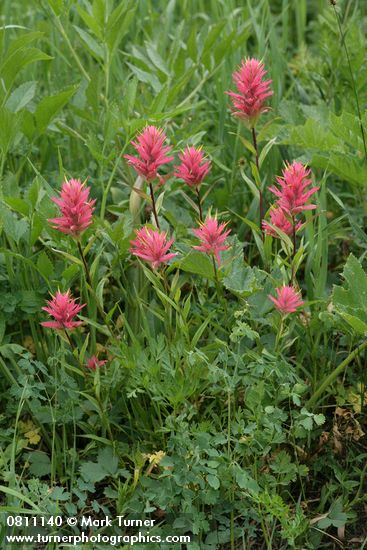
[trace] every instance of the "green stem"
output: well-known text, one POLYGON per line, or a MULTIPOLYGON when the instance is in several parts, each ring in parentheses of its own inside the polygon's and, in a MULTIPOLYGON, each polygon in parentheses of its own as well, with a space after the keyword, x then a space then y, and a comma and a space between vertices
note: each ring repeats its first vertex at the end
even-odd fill
MULTIPOLYGON (((263 216, 263 196, 261 188, 261 184, 260 182, 259 189, 259 227, 262 234, 262 238, 264 241, 264 235, 262 226, 263 216)), ((257 141, 256 132, 255 128, 252 128, 252 135, 253 143, 255 151, 255 160, 257 169, 259 174, 260 174, 259 160, 259 154, 257 141)))
POLYGON ((106 187, 103 193, 102 201, 101 204, 100 217, 102 220, 104 219, 107 201, 107 197, 113 181, 118 165, 120 161, 120 155, 117 155, 117 159, 116 160, 109 179, 106 187))
POLYGON ((77 245, 79 253, 83 263, 86 279, 89 286, 94 299, 98 310, 112 337, 114 337, 114 334, 111 328, 109 321, 107 320, 107 316, 103 309, 100 305, 92 285, 92 281, 89 269, 81 244, 79 240, 77 240, 77 245))
POLYGON ((71 348, 72 354, 74 354, 74 350, 75 350, 74 346, 69 334, 68 335, 67 329, 64 329, 64 334, 65 332, 66 337, 71 348))
POLYGON ((216 291, 218 299, 223 307, 225 314, 225 321, 227 318, 227 304, 225 299, 223 295, 221 285, 219 279, 218 271, 214 255, 212 255, 212 260, 213 264, 215 281, 216 291))
POLYGON ((292 260, 291 277, 291 283, 292 285, 294 281, 295 271, 295 258, 297 250, 296 233, 296 223, 295 216, 292 216, 292 226, 293 246, 292 260))
POLYGON ((156 206, 153 188, 152 184, 149 180, 149 185, 152 203, 153 213, 156 225, 159 230, 160 228, 156 206))
POLYGON ((347 358, 338 365, 334 370, 321 384, 311 397, 307 403, 307 408, 312 407, 323 393, 329 385, 331 385, 334 381, 343 371, 355 358, 362 351, 367 347, 367 339, 359 346, 349 354, 347 358))
POLYGON ((283 334, 284 321, 284 317, 282 315, 280 326, 276 336, 275 347, 275 352, 279 351, 278 350, 279 344, 282 338, 283 334))
MULTIPOLYGON (((172 323, 172 308, 170 304, 165 302, 164 305, 165 313, 166 313, 165 317, 168 322, 166 328, 167 333, 169 342, 172 342, 174 334, 172 328, 173 324, 172 323)), ((171 292, 169 283, 167 277, 165 266, 164 265, 161 274, 165 291, 168 298, 170 297, 171 292)), ((170 346, 169 348, 169 353, 171 356, 170 346)))
POLYGON ((201 200, 199 188, 200 187, 196 186, 196 190, 197 200, 199 211, 199 218, 200 222, 203 222, 202 202, 201 200))
POLYGON ((91 78, 85 69, 80 59, 72 45, 70 40, 59 18, 60 17, 55 16, 54 19, 56 25, 60 33, 64 39, 66 43, 80 70, 88 82, 90 82, 91 78))

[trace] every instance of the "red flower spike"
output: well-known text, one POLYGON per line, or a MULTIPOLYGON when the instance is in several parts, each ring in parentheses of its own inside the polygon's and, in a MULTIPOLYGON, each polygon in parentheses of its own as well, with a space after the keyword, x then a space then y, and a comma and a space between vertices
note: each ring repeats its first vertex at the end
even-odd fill
POLYGON ((91 356, 87 361, 85 366, 89 369, 92 370, 96 370, 96 369, 101 367, 107 363, 107 360, 102 360, 104 361, 98 360, 99 359, 95 356, 91 356))
POLYGON ((41 322, 41 325, 48 328, 61 329, 73 329, 81 325, 83 321, 74 321, 73 319, 81 310, 86 304, 80 305, 76 303, 76 300, 71 297, 69 289, 66 293, 62 293, 58 290, 52 300, 47 301, 48 306, 41 308, 56 320, 52 321, 41 322))
POLYGON ((95 200, 88 200, 90 191, 90 188, 88 187, 79 180, 72 179, 63 183, 61 188, 60 197, 52 197, 52 201, 58 205, 61 211, 62 217, 50 219, 47 221, 53 224, 53 228, 58 230, 66 234, 70 234, 74 237, 79 237, 80 234, 92 224, 92 216, 94 209, 95 200))
POLYGON ((291 286, 284 286, 276 289, 277 298, 276 298, 271 295, 267 296, 275 305, 279 312, 284 315, 290 313, 292 313, 296 311, 298 307, 302 306, 304 303, 299 292, 298 292, 291 286))
POLYGON ((225 230, 226 226, 226 223, 219 224, 216 218, 207 217, 198 229, 194 229, 193 232, 200 240, 202 244, 192 247, 195 249, 203 252, 207 254, 213 254, 216 258, 218 265, 220 265, 220 252, 228 249, 230 247, 224 244, 226 239, 230 233, 230 230, 225 230))
POLYGON ((167 236, 166 233, 151 229, 145 226, 145 227, 135 231, 136 235, 136 239, 129 242, 131 245, 130 252, 136 256, 150 263, 153 269, 156 269, 160 264, 169 262, 168 261, 178 254, 174 253, 167 253, 173 243, 174 239, 167 240, 167 236))
POLYGON ((266 73, 263 63, 254 58, 247 58, 244 62, 242 59, 241 65, 238 69, 232 76, 238 91, 234 92, 230 91, 226 92, 231 98, 233 105, 233 115, 247 122, 250 128, 254 128, 261 113, 268 112, 269 108, 264 106, 264 101, 274 93, 268 88, 273 80, 262 80, 266 73))
POLYGON ((285 213, 292 217, 305 210, 311 210, 316 208, 316 204, 305 204, 308 200, 320 187, 314 187, 307 189, 312 183, 312 179, 308 177, 311 171, 299 162, 294 162, 291 164, 287 164, 281 176, 276 178, 280 188, 273 186, 268 188, 272 193, 278 197, 277 204, 285 213))
POLYGON ((147 126, 137 137, 137 141, 132 141, 131 143, 138 153, 139 157, 128 155, 124 155, 130 165, 135 169, 137 173, 148 181, 152 181, 156 178, 160 178, 158 171, 159 167, 171 161, 175 157, 165 155, 171 150, 171 146, 164 146, 164 143, 166 136, 163 130, 154 126, 147 126))
POLYGON ((175 166, 176 170, 174 174, 176 177, 181 179, 191 187, 195 187, 200 185, 210 170, 211 165, 210 161, 205 161, 204 154, 201 148, 187 147, 179 156, 181 162, 180 166, 175 166))

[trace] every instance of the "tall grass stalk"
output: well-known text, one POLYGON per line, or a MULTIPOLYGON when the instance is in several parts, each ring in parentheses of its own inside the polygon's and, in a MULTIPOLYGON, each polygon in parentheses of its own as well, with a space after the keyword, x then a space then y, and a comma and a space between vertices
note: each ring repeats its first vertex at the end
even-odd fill
POLYGON ((367 149, 366 138, 362 120, 362 116, 355 78, 352 67, 348 48, 346 42, 346 34, 343 30, 341 18, 336 6, 336 3, 332 2, 331 4, 335 15, 338 26, 339 31, 341 40, 341 44, 344 49, 347 61, 350 74, 353 92, 355 98, 360 129, 364 149, 364 153, 366 162, 367 162, 367 149))

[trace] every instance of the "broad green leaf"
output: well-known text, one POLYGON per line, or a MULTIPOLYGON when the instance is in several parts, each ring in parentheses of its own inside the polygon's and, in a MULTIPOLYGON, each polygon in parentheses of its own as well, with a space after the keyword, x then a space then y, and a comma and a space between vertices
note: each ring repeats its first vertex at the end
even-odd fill
POLYGON ((22 120, 22 113, 13 113, 4 107, 0 107, 0 147, 5 153, 11 150, 21 124, 22 120))
POLYGON ((19 306, 21 310, 27 313, 34 314, 40 311, 44 303, 44 298, 40 296, 40 294, 33 290, 19 290, 20 299, 19 306))
POLYGON ((0 71, 8 87, 10 87, 19 73, 25 66, 38 61, 43 61, 50 60, 53 58, 37 48, 31 47, 24 47, 15 51, 6 57, 6 59, 0 67, 0 71))
POLYGON ((212 474, 208 474, 207 477, 207 481, 208 483, 213 489, 218 490, 220 486, 220 481, 218 477, 212 474))
POLYGON ((330 128, 333 133, 344 142, 349 144, 356 149, 362 150, 363 144, 361 137, 360 129, 360 125, 358 117, 350 113, 343 111, 341 115, 339 116, 332 112, 330 112, 329 119, 330 128))
POLYGON ((248 474, 246 470, 240 470, 239 467, 236 470, 235 478, 238 485, 241 489, 249 490, 257 493, 261 490, 260 489, 256 481, 248 474))
POLYGON ((24 216, 28 216, 28 215, 30 211, 30 205, 25 200, 18 197, 6 197, 5 196, 4 201, 10 208, 16 212, 21 214, 24 216))
POLYGON ((30 81, 22 84, 15 89, 10 96, 6 102, 5 107, 10 111, 14 113, 18 112, 26 106, 33 98, 35 94, 37 86, 37 81, 30 81))
POLYGON ((74 85, 69 87, 63 91, 55 95, 46 97, 41 100, 38 105, 35 113, 35 117, 37 128, 39 133, 43 133, 47 128, 51 121, 56 117, 59 112, 75 93, 78 87, 74 85))
POLYGON ((210 258, 206 255, 198 251, 191 251, 187 256, 177 263, 178 267, 182 270, 188 272, 206 277, 210 279, 214 279, 214 269, 213 264, 210 258))
POLYGON ((292 127, 289 136, 283 143, 295 145, 307 149, 315 149, 318 151, 325 151, 328 153, 337 149, 341 146, 340 140, 329 131, 320 125, 320 121, 310 118, 309 118, 304 125, 292 127))
POLYGON ((312 166, 325 169, 332 172, 341 178, 355 185, 366 186, 367 178, 367 168, 365 160, 349 155, 349 156, 344 153, 330 153, 329 149, 325 155, 319 154, 313 156, 311 162, 312 166))

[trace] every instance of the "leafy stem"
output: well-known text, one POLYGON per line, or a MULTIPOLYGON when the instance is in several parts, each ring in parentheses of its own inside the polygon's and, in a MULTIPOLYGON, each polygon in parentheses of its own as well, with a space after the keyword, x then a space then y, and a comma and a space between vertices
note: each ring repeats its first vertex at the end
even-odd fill
MULTIPOLYGON (((262 230, 263 212, 263 196, 261 188, 261 182, 259 185, 259 225, 262 235, 263 240, 264 239, 263 228, 262 230)), ((258 172, 259 174, 260 172, 259 161, 259 153, 257 140, 256 131, 254 127, 250 130, 252 131, 252 135, 253 143, 255 151, 255 161, 258 172)))
POLYGON ((90 273, 88 265, 79 239, 78 238, 77 243, 78 250, 83 263, 85 273, 85 277, 96 304, 98 310, 112 337, 114 337, 114 334, 109 322, 106 314, 100 304, 94 290, 90 273))

